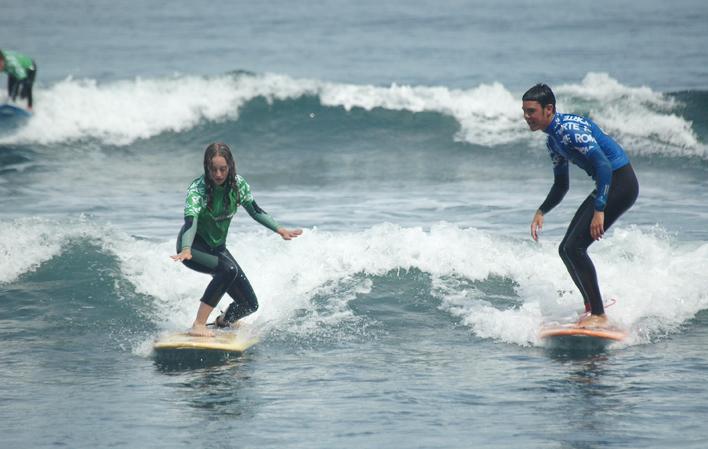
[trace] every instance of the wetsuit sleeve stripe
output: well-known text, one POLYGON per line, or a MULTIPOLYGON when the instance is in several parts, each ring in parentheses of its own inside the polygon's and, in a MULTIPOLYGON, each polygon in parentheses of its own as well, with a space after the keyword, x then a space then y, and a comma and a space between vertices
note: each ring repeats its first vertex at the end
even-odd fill
POLYGON ((262 225, 275 232, 281 227, 270 215, 258 206, 254 200, 243 203, 243 206, 250 216, 256 221, 262 225))
POLYGON ((191 248, 196 234, 198 222, 194 217, 190 216, 185 216, 184 218, 185 220, 184 231, 181 238, 181 250, 191 248))
POLYGON ((595 168, 596 194, 594 207, 596 211, 604 211, 607 201, 607 197, 611 183, 612 177, 612 166, 609 160, 603 152, 598 148, 597 148, 587 153, 588 158, 595 168))

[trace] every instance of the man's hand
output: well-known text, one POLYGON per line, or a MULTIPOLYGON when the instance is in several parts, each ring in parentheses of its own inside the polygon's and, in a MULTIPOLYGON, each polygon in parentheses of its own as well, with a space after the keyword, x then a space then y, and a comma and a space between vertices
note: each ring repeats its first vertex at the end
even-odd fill
POLYGON ((595 211, 593 217, 592 221, 590 225, 590 233, 593 240, 597 240, 601 239, 604 233, 604 211, 595 211))
POLYGON ((539 210, 537 210, 533 218, 531 225, 531 235, 534 240, 538 242, 538 233, 542 230, 544 221, 544 214, 539 210))

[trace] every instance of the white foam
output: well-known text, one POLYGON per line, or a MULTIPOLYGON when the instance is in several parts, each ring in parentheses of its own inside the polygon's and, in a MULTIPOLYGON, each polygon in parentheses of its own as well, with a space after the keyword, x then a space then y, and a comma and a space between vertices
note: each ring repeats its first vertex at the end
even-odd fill
MULTIPOLYGON (((280 329, 296 334, 317 335, 347 323, 356 323, 362 320, 376 321, 376 316, 364 317, 354 315, 349 303, 357 297, 365 301, 373 286, 373 278, 397 270, 418 269, 432 276, 431 301, 439 301, 440 308, 462 322, 477 336, 523 345, 538 344, 536 333, 543 322, 575 315, 582 307, 582 300, 558 256, 556 241, 529 242, 500 236, 484 231, 441 223, 428 230, 383 224, 358 232, 326 232, 313 228, 289 243, 266 231, 240 232, 231 238, 229 247, 248 276, 259 298, 261 309, 246 320, 258 331, 280 329), (496 276, 514 284, 514 293, 502 304, 479 289, 478 284, 496 276)), ((708 243, 677 243, 659 230, 643 230, 632 227, 612 230, 607 238, 591 247, 604 297, 619 300, 608 312, 612 319, 631 331, 630 344, 646 343, 678 330, 708 306, 708 277, 704 276, 708 260, 708 243)), ((0 254, 11 263, 1 265, 0 282, 7 283, 61 253, 64 243, 76 239, 90 239, 118 258, 124 278, 134 285, 136 292, 152 297, 156 309, 155 322, 164 330, 184 329, 190 325, 209 277, 190 270, 168 258, 174 251, 174 241, 157 242, 142 240, 81 220, 71 224, 38 220, 20 219, 2 223, 6 231, 0 239, 0 254)))
POLYGON ((99 85, 96 81, 67 79, 45 90, 39 89, 36 95, 38 105, 34 115, 27 125, 5 141, 27 141, 45 144, 69 140, 92 138, 111 144, 124 145, 142 138, 148 138, 167 131, 179 132, 192 128, 201 120, 220 120, 236 112, 243 101, 239 96, 239 91, 232 88, 233 80, 226 77, 207 79, 195 77, 179 77, 170 79, 138 79, 99 85))
MULTIPOLYGON (((333 83, 269 74, 258 75, 240 74, 214 77, 178 76, 160 79, 139 79, 101 84, 93 80, 75 80, 70 78, 36 92, 38 106, 32 119, 14 134, 0 139, 0 143, 34 142, 46 144, 91 138, 112 144, 125 145, 166 132, 183 132, 203 121, 218 121, 237 118, 241 107, 250 100, 260 96, 270 102, 307 96, 318 96, 323 105, 332 107, 401 110, 415 112, 436 112, 454 117, 460 123, 459 140, 489 146, 504 144, 524 139, 542 140, 539 133, 529 134, 521 114, 519 93, 512 93, 499 83, 484 84, 468 89, 402 85, 380 86, 333 83)), ((646 87, 624 86, 606 74, 590 73, 579 83, 556 86, 560 111, 589 110, 592 116, 633 153, 708 157, 706 146, 698 140, 690 122, 672 112, 677 105, 667 97, 646 87)))
POLYGON ((589 110, 590 114, 603 129, 615 137, 633 154, 668 154, 680 156, 695 156, 704 157, 708 156, 707 147, 701 144, 692 128, 691 122, 671 112, 677 107, 676 101, 647 87, 631 87, 623 85, 605 73, 592 73, 587 75, 579 85, 560 85, 554 91, 560 99, 558 106, 559 110, 573 109, 580 106, 589 110))
MULTIPOLYGON (((647 232, 634 228, 618 228, 606 239, 590 248, 605 299, 615 298, 619 301, 607 311, 612 320, 621 326, 630 330, 630 343, 646 343, 659 336, 677 331, 681 325, 708 307, 708 280, 704 273, 708 260, 708 244, 696 247, 678 247, 662 232, 647 232)), ((502 253, 488 262, 497 275, 511 277, 518 285, 517 292, 524 302, 519 308, 500 310, 480 300, 476 291, 450 291, 444 287, 439 289, 450 312, 460 317, 479 336, 499 339, 519 344, 538 344, 535 330, 545 321, 563 320, 575 316, 582 307, 582 298, 570 279, 558 256, 555 243, 543 242, 540 246, 515 243, 496 242, 495 248, 502 253), (499 264, 496 260, 517 262, 513 265, 499 264)))
POLYGON ((402 110, 414 112, 437 112, 454 117, 462 124, 458 139, 482 145, 492 145, 510 142, 524 136, 525 126, 521 116, 520 102, 498 82, 490 85, 484 84, 470 90, 460 90, 443 87, 417 87, 393 85, 385 87, 325 84, 320 93, 322 104, 330 106, 341 106, 348 110, 357 107, 369 110, 377 107, 392 110, 402 110))
MULTIPOLYGON (((538 344, 537 331, 544 321, 572 316, 582 309, 582 299, 557 255, 556 242, 535 243, 508 239, 474 229, 464 229, 442 222, 427 231, 420 228, 405 228, 390 224, 378 225, 361 232, 335 233, 310 230, 296 240, 285 242, 274 235, 262 233, 240 234, 231 248, 251 281, 261 303, 259 311, 247 320, 257 328, 283 329, 296 334, 314 334, 356 319, 349 305, 350 301, 368 293, 372 287, 371 276, 385 275, 393 270, 418 269, 432 276, 431 296, 441 301, 440 307, 459 319, 476 335, 522 345, 538 344), (507 278, 515 283, 517 307, 503 307, 487 299, 475 287, 461 286, 460 281, 484 281, 491 276, 507 278), (324 305, 312 302, 315 297, 325 301, 324 305)), ((605 297, 618 299, 618 303, 608 311, 613 320, 630 330, 633 343, 644 343, 675 330, 708 306, 708 281, 702 272, 708 260, 708 245, 690 248, 677 246, 661 233, 619 228, 591 249, 605 297)), ((184 327, 190 324, 208 278, 186 269, 168 259, 172 243, 125 242, 123 247, 113 246, 124 262, 123 272, 139 291, 157 298, 169 327, 184 327)))
POLYGON ((82 217, 72 226, 58 227, 55 221, 36 218, 22 218, 10 220, 0 220, 0 227, 4 230, 0 235, 0 257, 3 261, 0 265, 0 284, 15 281, 20 275, 34 271, 43 263, 60 254, 65 244, 76 238, 98 238, 100 233, 95 226, 90 226, 82 217))

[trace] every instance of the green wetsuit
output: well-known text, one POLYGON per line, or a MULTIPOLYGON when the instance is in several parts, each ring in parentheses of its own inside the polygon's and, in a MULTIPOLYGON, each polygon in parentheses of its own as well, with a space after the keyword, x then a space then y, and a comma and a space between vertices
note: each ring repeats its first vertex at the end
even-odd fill
POLYGON ((6 50, 2 50, 5 63, 3 71, 8 74, 8 95, 14 102, 18 95, 22 98, 27 98, 29 107, 33 107, 32 89, 36 75, 36 64, 31 58, 23 54, 14 51, 6 50))
POLYGON ((226 248, 225 244, 230 223, 240 204, 252 218, 275 232, 280 226, 274 219, 259 207, 254 200, 248 184, 240 175, 236 177, 236 190, 228 189, 223 186, 215 186, 212 196, 212 206, 207 208, 207 187, 203 174, 191 183, 188 189, 184 212, 185 222, 177 239, 177 252, 187 249, 191 249, 192 259, 182 261, 184 265, 196 271, 212 275, 212 279, 202 296, 201 301, 215 308, 224 294, 228 293, 233 299, 224 316, 225 322, 232 323, 258 310, 258 301, 249 281, 235 259, 226 248), (229 206, 225 206, 225 199, 228 194, 229 206))
POLYGON ((5 66, 3 71, 20 82, 28 77, 28 71, 35 69, 35 63, 31 58, 18 52, 7 50, 2 51, 5 61, 5 66))
POLYGON ((253 219, 275 232, 281 226, 255 203, 249 184, 240 175, 236 176, 237 191, 229 188, 229 207, 226 211, 224 201, 226 190, 225 186, 216 186, 214 190, 211 210, 206 206, 207 200, 205 176, 203 175, 193 181, 188 188, 184 212, 185 218, 191 217, 195 219, 190 227, 186 229, 182 238, 182 250, 190 247, 195 235, 201 237, 210 247, 215 248, 225 244, 226 239, 231 221, 236 212, 239 205, 243 207, 253 219))

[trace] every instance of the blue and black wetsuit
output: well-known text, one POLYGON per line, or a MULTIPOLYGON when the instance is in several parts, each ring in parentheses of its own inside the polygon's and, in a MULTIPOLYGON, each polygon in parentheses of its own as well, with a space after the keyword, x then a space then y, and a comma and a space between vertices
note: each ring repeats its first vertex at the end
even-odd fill
POLYGON ((556 113, 551 123, 544 131, 547 135, 547 147, 553 163, 554 183, 547 197, 539 209, 544 215, 558 204, 569 189, 569 160, 583 169, 596 181, 596 188, 579 207, 569 226, 565 236, 559 247, 559 253, 571 276, 583 296, 586 308, 593 314, 604 314, 603 303, 594 266, 587 253, 587 249, 593 242, 590 232, 590 225, 595 211, 604 211, 604 229, 606 230, 627 210, 633 205, 638 195, 639 188, 637 179, 625 151, 593 121, 587 118, 572 114, 556 113))

